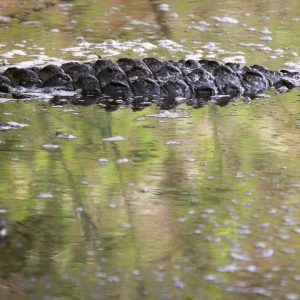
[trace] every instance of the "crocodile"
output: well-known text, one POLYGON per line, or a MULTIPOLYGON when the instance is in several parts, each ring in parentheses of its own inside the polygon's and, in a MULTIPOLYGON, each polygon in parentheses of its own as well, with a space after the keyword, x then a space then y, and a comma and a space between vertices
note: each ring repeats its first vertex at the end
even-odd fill
POLYGON ((110 103, 129 104, 135 106, 149 105, 154 102, 164 106, 180 102, 195 103, 204 103, 215 98, 219 104, 225 104, 237 97, 252 99, 264 95, 271 87, 282 93, 300 85, 300 73, 286 70, 274 71, 260 65, 245 66, 238 63, 224 63, 207 59, 199 60, 193 60, 165 61, 149 57, 142 60, 131 58, 121 58, 115 61, 101 58, 92 63, 68 62, 60 65, 50 64, 40 68, 36 67, 26 68, 9 67, 0 74, 0 93, 9 94, 15 98, 22 98, 34 95, 51 95, 51 102, 60 103, 67 100, 75 104, 110 103))

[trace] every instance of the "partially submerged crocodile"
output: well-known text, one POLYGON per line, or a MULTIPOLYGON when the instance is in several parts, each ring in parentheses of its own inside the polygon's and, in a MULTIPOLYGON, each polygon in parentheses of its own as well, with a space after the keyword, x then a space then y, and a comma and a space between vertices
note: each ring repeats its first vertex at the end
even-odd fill
POLYGON ((54 65, 48 65, 42 68, 21 68, 11 67, 6 69, 0 76, 0 92, 9 93, 14 97, 27 97, 35 93, 54 95, 52 101, 65 99, 69 93, 54 94, 58 91, 72 91, 70 99, 76 103, 110 103, 114 102, 127 104, 144 105, 154 102, 161 104, 179 101, 206 101, 210 99, 230 99, 241 96, 249 98, 254 98, 265 94, 272 86, 280 92, 284 92, 300 85, 300 73, 285 70, 277 71, 272 71, 260 65, 246 66, 235 63, 224 64, 219 62, 208 60, 198 60, 163 61, 153 58, 147 58, 140 60, 129 58, 122 58, 116 61, 100 59, 93 63, 85 63, 71 62, 65 63, 60 66, 54 65))

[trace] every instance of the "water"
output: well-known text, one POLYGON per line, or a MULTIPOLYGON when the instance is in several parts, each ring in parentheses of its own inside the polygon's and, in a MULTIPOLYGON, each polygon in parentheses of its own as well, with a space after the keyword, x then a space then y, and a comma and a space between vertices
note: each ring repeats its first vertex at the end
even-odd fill
MULTIPOLYGON (((0 299, 7 299, 222 299, 300 299, 300 266, 298 258, 300 253, 300 163, 300 102, 299 89, 286 94, 269 93, 267 97, 247 103, 239 99, 223 107, 211 104, 198 109, 183 105, 167 112, 153 105, 135 113, 129 108, 108 112, 98 106, 50 106, 47 101, 0 99, 0 122, 12 122, 14 128, 0 132, 0 219, 7 222, 8 233, 0 229, 0 299)), ((139 57, 150 56, 176 59, 193 56, 258 63, 275 68, 289 67, 299 69, 299 2, 295 1, 253 1, 242 5, 236 1, 200 1, 153 2, 149 1, 62 1, 38 11, 31 11, 35 1, 27 1, 27 9, 21 9, 16 1, 1 1, 0 15, 11 18, 0 25, 0 56, 3 64, 44 64, 54 59, 58 61, 95 59, 96 54, 111 58, 126 56, 139 57)))

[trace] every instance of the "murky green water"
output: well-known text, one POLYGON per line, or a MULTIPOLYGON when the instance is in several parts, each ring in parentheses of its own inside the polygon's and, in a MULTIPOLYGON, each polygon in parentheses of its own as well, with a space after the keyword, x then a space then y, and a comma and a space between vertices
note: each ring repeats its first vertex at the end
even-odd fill
MULTIPOLYGON (((185 299, 300 299, 300 138, 300 102, 299 89, 280 96, 271 90, 268 97, 245 104, 240 98, 224 107, 209 105, 199 109, 181 105, 167 113, 154 106, 135 113, 128 107, 110 113, 97 106, 53 106, 38 100, 16 101, 0 100, 0 122, 12 121, 29 125, 23 128, 0 132, 0 219, 8 221, 8 235, 0 241, 0 299, 115 299, 130 300, 185 299), (119 142, 104 139, 119 136, 119 142)), ((288 67, 299 68, 300 1, 254 1, 242 3, 237 1, 168 1, 169 7, 153 1, 51 1, 56 5, 36 11, 22 9, 11 0, 0 3, 0 15, 11 18, 0 21, 0 58, 9 65, 27 61, 31 64, 42 64, 52 60, 94 60, 96 54, 112 58, 125 56, 140 57, 152 55, 157 57, 178 59, 190 56, 240 60, 276 68, 288 67)))

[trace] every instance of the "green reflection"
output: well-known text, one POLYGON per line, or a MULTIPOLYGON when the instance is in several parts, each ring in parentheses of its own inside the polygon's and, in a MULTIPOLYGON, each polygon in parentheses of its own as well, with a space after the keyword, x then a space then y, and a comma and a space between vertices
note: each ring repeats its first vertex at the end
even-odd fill
MULTIPOLYGON (((300 182, 299 147, 299 90, 282 95, 271 92, 270 98, 258 99, 247 105, 239 99, 224 107, 209 105, 197 110, 184 105, 178 107, 177 112, 187 112, 191 117, 180 119, 163 119, 151 118, 146 115, 160 112, 155 106, 134 113, 128 108, 109 113, 96 106, 83 107, 73 106, 55 107, 36 101, 5 102, 0 104, 0 122, 14 121, 29 124, 26 128, 0 133, 0 204, 7 212, 0 215, 9 222, 9 234, 0 244, 0 299, 11 299, 241 299, 283 298, 288 294, 299 294, 299 186, 300 182), (70 140, 56 138, 55 132, 74 134, 77 138, 70 140), (102 139, 120 135, 126 139, 121 142, 107 142, 102 139), (60 148, 53 150, 44 150, 44 144, 57 144, 60 148), (118 163, 118 159, 128 159, 127 163, 118 163)), ((76 37, 81 36, 92 42, 101 42, 106 39, 132 40, 143 36, 145 41, 168 38, 178 42, 185 39, 187 47, 198 47, 193 42, 220 42, 222 47, 230 51, 244 51, 249 63, 258 62, 277 67, 289 60, 299 60, 291 54, 299 48, 298 35, 300 22, 290 21, 298 16, 299 3, 291 0, 282 10, 282 1, 253 1, 241 6, 239 1, 228 1, 225 9, 222 1, 171 1, 170 7, 180 18, 172 19, 168 13, 157 12, 157 1, 78 1, 69 2, 55 1, 55 5, 33 12, 34 0, 25 10, 11 1, 1 2, 0 14, 12 17, 12 22, 0 27, 1 54, 14 48, 27 39, 26 54, 36 54, 43 51, 50 56, 74 59, 73 55, 59 50, 73 45, 76 37), (208 31, 186 30, 191 23, 229 14, 258 29, 257 33, 250 33, 242 26, 210 27, 208 31), (273 49, 291 47, 284 56, 270 62, 270 52, 256 51, 238 45, 243 42, 259 42, 259 30, 267 26, 273 33, 269 46, 273 49), (133 26, 132 20, 139 20, 150 25, 133 26), (29 44, 33 44, 45 50, 30 49, 29 44), (269 22, 262 16, 270 15, 269 22), (59 32, 50 32, 55 27, 59 32)), ((161 47, 149 53, 157 56, 182 58, 182 53, 170 53, 161 47)), ((9 63, 22 61, 25 57, 14 57, 9 63)))

